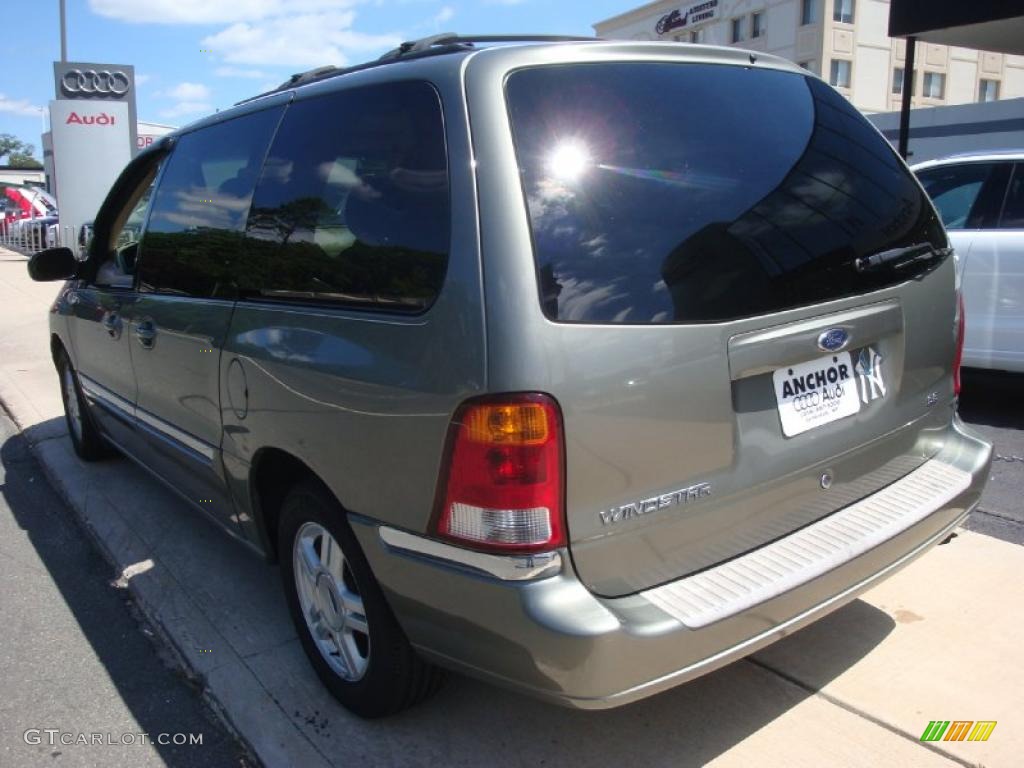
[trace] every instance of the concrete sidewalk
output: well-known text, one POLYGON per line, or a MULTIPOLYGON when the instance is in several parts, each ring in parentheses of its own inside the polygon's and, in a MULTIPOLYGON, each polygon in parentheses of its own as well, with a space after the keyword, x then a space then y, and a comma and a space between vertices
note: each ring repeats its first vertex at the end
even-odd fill
POLYGON ((77 460, 66 437, 57 382, 48 351, 46 312, 57 285, 30 283, 21 257, 0 251, 0 399, 28 438, 51 480, 125 577, 138 602, 222 715, 267 766, 418 765, 696 765, 1019 765, 1024 717, 1024 667, 1019 660, 1024 631, 1024 607, 1018 584, 1024 569, 1024 548, 965 531, 846 608, 757 655, 682 687, 622 709, 592 713, 557 709, 454 675, 440 694, 415 710, 383 722, 364 722, 349 715, 326 694, 302 653, 287 615, 276 569, 265 565, 122 458, 88 466, 77 460), (918 742, 930 720, 998 720, 989 742, 918 742))

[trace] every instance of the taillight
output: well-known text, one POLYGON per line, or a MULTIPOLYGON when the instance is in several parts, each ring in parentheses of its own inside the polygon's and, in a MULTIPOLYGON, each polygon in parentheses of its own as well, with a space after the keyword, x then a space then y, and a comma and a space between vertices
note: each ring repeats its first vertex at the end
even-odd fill
POLYGON ((494 551, 533 552, 555 549, 564 545, 566 539, 563 508, 563 438, 560 412, 553 398, 540 394, 516 394, 475 399, 463 404, 455 414, 449 433, 434 526, 437 535, 470 547, 494 551))
POLYGON ((962 361, 965 331, 965 313, 962 293, 958 291, 956 313, 954 322, 956 338, 955 353, 953 361, 953 377, 954 395, 959 396, 961 389, 961 365, 962 361))

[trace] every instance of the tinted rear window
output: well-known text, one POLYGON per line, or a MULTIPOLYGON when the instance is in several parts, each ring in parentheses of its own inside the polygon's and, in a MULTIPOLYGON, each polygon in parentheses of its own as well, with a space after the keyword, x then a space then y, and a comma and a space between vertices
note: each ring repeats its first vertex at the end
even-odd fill
POLYGON ((605 63, 564 65, 515 71, 507 80, 507 99, 532 231, 542 304, 550 319, 589 323, 702 323, 762 314, 874 290, 914 276, 916 268, 859 273, 852 268, 855 258, 922 241, 944 246, 945 236, 929 202, 883 138, 835 91, 819 80, 794 73, 716 65, 661 63, 605 63))

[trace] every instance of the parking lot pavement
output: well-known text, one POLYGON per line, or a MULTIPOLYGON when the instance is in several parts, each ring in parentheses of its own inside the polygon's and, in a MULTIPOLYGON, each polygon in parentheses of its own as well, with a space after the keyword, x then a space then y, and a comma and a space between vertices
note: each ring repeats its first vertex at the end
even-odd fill
POLYGON ((1024 544, 1024 374, 967 370, 964 374, 960 410, 962 417, 994 444, 994 457, 990 479, 977 512, 968 521, 966 528, 991 535, 1019 544, 1024 544))
POLYGON ((121 458, 88 467, 75 459, 64 431, 56 379, 47 353, 45 310, 55 287, 29 284, 22 263, 8 262, 0 255, 0 399, 19 423, 53 482, 125 577, 133 596, 180 660, 258 756, 267 766, 388 765, 619 765, 625 762, 654 765, 1017 765, 1024 712, 1024 668, 1015 661, 1024 623, 1024 606, 1011 588, 1024 566, 1024 548, 967 530, 837 613, 746 660, 661 695, 618 710, 588 713, 557 709, 454 675, 438 695, 414 710, 383 722, 364 722, 349 715, 329 698, 304 658, 289 623, 275 569, 266 566, 121 458), (996 720, 999 724, 987 742, 921 744, 918 740, 930 720, 996 720))
POLYGON ((0 750, 0 765, 12 767, 56 763, 67 768, 116 765, 204 768, 243 768, 249 764, 241 749, 174 666, 164 662, 148 628, 141 628, 125 591, 113 582, 111 565, 99 555, 58 495, 50 488, 26 442, 5 414, 0 413, 0 559, 5 587, 0 592, 0 718, 4 726, 0 750), (108 744, 93 745, 94 734, 108 744))

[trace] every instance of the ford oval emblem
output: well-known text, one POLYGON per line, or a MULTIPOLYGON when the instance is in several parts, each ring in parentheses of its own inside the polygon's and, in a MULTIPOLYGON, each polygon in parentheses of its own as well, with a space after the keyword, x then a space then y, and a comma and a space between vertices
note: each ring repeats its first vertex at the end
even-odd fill
POLYGON ((817 343, 820 349, 830 352, 836 352, 842 350, 847 344, 849 340, 849 335, 847 331, 841 328, 831 328, 821 333, 818 337, 817 343))

